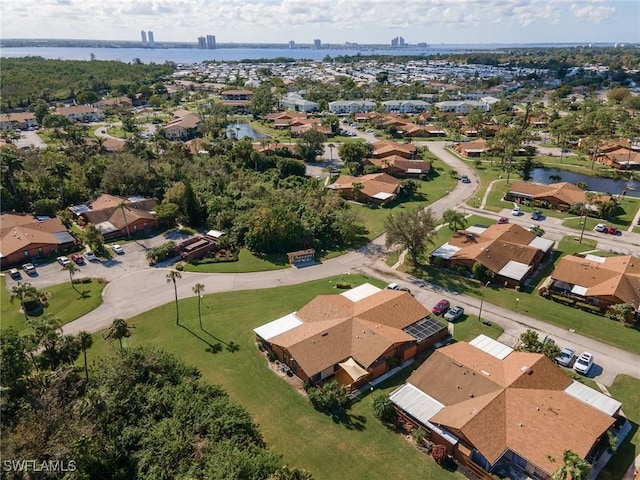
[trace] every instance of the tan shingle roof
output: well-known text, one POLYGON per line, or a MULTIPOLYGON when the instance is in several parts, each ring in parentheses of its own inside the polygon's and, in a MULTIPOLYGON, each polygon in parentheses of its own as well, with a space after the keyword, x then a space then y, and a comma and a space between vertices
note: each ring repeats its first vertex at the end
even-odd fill
POLYGON ((34 217, 30 215, 7 213, 3 213, 0 217, 0 252, 2 256, 8 256, 13 253, 23 251, 31 246, 44 245, 59 245, 63 243, 54 234, 68 231, 59 218, 55 218, 39 221, 34 217))
POLYGON ((552 197, 556 199, 560 202, 569 205, 577 204, 586 202, 585 191, 574 185, 567 182, 555 183, 546 185, 527 182, 514 182, 510 191, 532 196, 535 199, 552 197))

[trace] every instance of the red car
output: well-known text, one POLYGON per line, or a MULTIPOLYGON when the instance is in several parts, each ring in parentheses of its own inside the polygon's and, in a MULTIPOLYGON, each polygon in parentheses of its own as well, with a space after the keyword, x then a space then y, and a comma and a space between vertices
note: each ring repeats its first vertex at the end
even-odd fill
POLYGON ((71 255, 71 259, 77 264, 81 264, 80 265, 85 263, 82 255, 77 253, 71 255))
POLYGON ((619 230, 615 227, 608 227, 607 232, 608 234, 617 235, 619 232, 619 230))
POLYGON ((441 315, 448 311, 448 310, 450 306, 450 302, 444 299, 442 299, 433 307, 432 312, 437 315, 441 315))
POLYGON ((500 217, 498 220, 498 224, 505 224, 509 222, 509 219, 506 217, 500 217))

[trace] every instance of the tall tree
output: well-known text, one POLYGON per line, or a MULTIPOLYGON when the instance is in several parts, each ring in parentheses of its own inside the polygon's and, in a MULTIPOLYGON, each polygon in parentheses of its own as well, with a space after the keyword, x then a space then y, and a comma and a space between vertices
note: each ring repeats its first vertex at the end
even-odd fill
POLYGON ((80 331, 77 335, 78 341, 81 349, 83 353, 84 361, 84 366, 86 379, 88 382, 89 378, 88 369, 87 356, 86 352, 93 344, 93 337, 88 332, 84 331, 80 331))
POLYGON ((192 287, 194 293, 197 295, 198 299, 198 311, 199 325, 201 330, 203 330, 202 324, 201 309, 202 292, 204 291, 205 287, 203 284, 197 283, 192 287))
POLYGON ((104 238, 102 233, 100 229, 95 225, 90 223, 86 226, 83 234, 83 238, 86 243, 93 252, 96 253, 102 252, 104 245, 104 238))
POLYGON ((114 340, 118 340, 120 349, 121 351, 123 348, 122 339, 131 337, 131 328, 136 328, 125 320, 120 318, 115 318, 106 333, 102 336, 105 340, 110 339, 114 340))
POLYGON ((314 162, 317 156, 323 154, 323 148, 324 136, 322 133, 315 130, 310 130, 301 134, 296 146, 297 153, 307 162, 314 162))
POLYGON ((174 289, 175 298, 176 312, 176 325, 179 325, 179 307, 177 289, 177 285, 176 280, 181 278, 180 272, 176 270, 171 270, 166 276, 167 283, 173 283, 174 289))
POLYGON ((449 228, 457 233, 458 227, 464 228, 466 225, 466 221, 464 213, 458 212, 453 209, 448 209, 444 211, 442 216, 443 220, 447 222, 449 226, 449 228))
POLYGON ((5 177, 9 185, 9 188, 14 197, 17 197, 17 190, 15 180, 15 174, 24 168, 24 159, 16 151, 11 148, 3 148, 0 152, 1 167, 5 177))
POLYGON ((59 194, 60 202, 61 206, 64 206, 64 185, 65 181, 69 179, 71 175, 71 167, 64 162, 65 161, 57 160, 45 170, 58 180, 59 194))
POLYGON ((436 220, 434 213, 430 208, 425 210, 411 211, 401 211, 396 214, 389 215, 385 221, 386 239, 386 246, 399 245, 406 249, 410 257, 413 266, 417 266, 419 257, 423 253, 427 243, 433 243, 432 237, 435 230, 436 220))
POLYGON ((123 217, 125 224, 128 239, 129 237, 130 239, 130 231, 128 221, 126 215, 126 210, 128 210, 128 205, 126 201, 122 201, 116 206, 121 209, 123 217))
POLYGON ((13 303, 16 299, 20 302, 25 318, 28 323, 29 319, 25 305, 29 301, 36 300, 38 295, 38 291, 32 284, 23 282, 17 282, 17 284, 12 287, 11 292, 10 301, 13 303))
POLYGON ((76 267, 74 263, 70 262, 65 265, 62 268, 63 271, 67 271, 69 275, 71 285, 73 289, 77 292, 79 292, 78 291, 73 281, 73 277, 76 273, 80 271, 80 269, 76 267))

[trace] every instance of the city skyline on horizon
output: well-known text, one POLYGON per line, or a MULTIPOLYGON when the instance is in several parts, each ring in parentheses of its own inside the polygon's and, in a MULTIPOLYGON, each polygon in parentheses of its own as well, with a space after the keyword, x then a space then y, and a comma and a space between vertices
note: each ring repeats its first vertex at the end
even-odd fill
POLYGON ((14 38, 125 41, 140 41, 141 26, 155 33, 156 43, 171 42, 197 43, 198 32, 215 32, 218 43, 288 44, 292 39, 297 44, 313 44, 315 39, 321 39, 323 45, 366 44, 389 45, 393 38, 404 37, 406 44, 467 44, 640 43, 640 2, 632 0, 497 0, 490 2, 479 0, 419 0, 397 9, 389 8, 388 2, 380 0, 317 0, 310 5, 299 0, 231 0, 227 3, 216 0, 140 0, 134 3, 124 0, 115 0, 107 6, 96 0, 4 0, 2 8, 2 38, 14 38))

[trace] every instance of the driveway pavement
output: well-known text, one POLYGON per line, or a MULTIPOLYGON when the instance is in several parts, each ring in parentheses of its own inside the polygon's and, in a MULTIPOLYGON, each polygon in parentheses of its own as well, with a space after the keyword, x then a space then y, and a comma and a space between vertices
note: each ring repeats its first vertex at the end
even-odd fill
POLYGON ((19 149, 33 148, 40 149, 45 149, 47 146, 45 142, 39 137, 36 131, 30 131, 27 130, 20 132, 20 138, 15 141, 15 146, 19 149))

